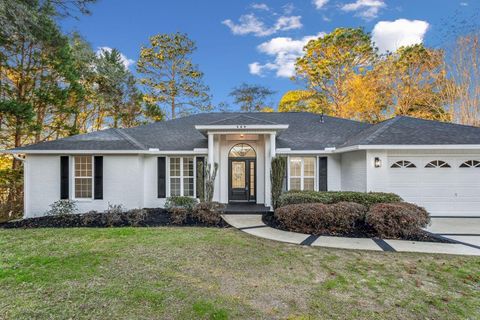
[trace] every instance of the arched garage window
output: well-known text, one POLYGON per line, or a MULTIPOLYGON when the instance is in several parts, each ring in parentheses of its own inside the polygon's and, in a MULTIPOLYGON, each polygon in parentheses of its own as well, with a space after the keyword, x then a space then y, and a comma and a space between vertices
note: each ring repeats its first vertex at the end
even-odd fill
POLYGON ((466 161, 460 165, 460 168, 480 168, 480 161, 476 160, 469 160, 467 161, 466 161))
POLYGON ((416 168, 415 164, 412 163, 412 162, 405 160, 401 160, 396 162, 391 165, 391 168, 416 168))
POLYGON ((445 161, 439 160, 435 160, 430 162, 424 167, 427 168, 451 168, 451 166, 447 163, 445 161))

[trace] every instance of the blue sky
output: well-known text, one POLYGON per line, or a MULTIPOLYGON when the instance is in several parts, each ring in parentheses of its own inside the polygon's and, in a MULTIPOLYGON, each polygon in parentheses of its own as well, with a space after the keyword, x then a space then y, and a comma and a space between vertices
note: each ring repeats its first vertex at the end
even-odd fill
POLYGON ((214 103, 225 101, 231 103, 228 94, 232 88, 244 82, 264 85, 276 91, 271 103, 276 105, 284 92, 298 86, 288 78, 292 71, 292 63, 306 41, 312 37, 327 33, 338 27, 361 27, 371 33, 382 50, 393 49, 399 45, 423 42, 430 46, 446 46, 445 38, 452 30, 448 25, 453 24, 459 27, 477 23, 480 6, 480 0, 320 0, 282 1, 238 1, 216 0, 208 1, 100 0, 91 7, 92 15, 61 21, 65 31, 79 31, 90 43, 95 50, 101 47, 117 48, 125 55, 131 70, 135 71, 135 64, 142 44, 147 44, 149 36, 159 33, 184 32, 197 43, 198 49, 193 58, 205 75, 205 81, 210 87, 214 103))

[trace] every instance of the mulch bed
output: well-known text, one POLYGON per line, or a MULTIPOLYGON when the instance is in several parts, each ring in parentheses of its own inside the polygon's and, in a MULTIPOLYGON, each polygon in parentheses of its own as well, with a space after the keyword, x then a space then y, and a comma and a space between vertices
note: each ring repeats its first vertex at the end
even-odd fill
POLYGON ((62 228, 85 227, 99 228, 108 227, 130 227, 128 226, 141 227, 174 226, 218 227, 223 228, 230 226, 221 219, 219 223, 215 224, 205 224, 191 217, 187 217, 186 221, 181 224, 176 224, 172 222, 170 214, 167 210, 159 208, 147 208, 142 210, 135 210, 119 213, 106 213, 90 212, 82 214, 73 214, 58 216, 47 216, 23 219, 0 223, 0 228, 62 228))
MULTIPOLYGON (((416 235, 404 238, 394 238, 397 240, 404 240, 424 242, 453 243, 455 243, 455 241, 449 239, 437 237, 426 231, 420 230, 416 235)), ((336 236, 340 237, 361 238, 380 238, 367 226, 363 226, 354 232, 343 234, 332 234, 328 233, 318 234, 314 234, 317 236, 336 236)), ((263 222, 270 227, 286 231, 292 231, 282 225, 275 217, 273 212, 269 212, 264 214, 262 218, 263 222)))

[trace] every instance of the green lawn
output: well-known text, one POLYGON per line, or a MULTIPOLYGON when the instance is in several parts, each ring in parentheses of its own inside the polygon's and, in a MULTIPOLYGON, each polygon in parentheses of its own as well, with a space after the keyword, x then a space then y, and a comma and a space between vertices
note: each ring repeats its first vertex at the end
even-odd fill
POLYGON ((115 229, 66 229, 0 230, 0 319, 42 319, 49 318, 62 319, 123 318, 150 319, 154 318, 183 319, 201 318, 210 319, 249 318, 313 319, 324 318, 353 319, 480 319, 480 259, 475 257, 354 251, 296 246, 259 239, 232 229, 186 228, 119 228, 115 229))

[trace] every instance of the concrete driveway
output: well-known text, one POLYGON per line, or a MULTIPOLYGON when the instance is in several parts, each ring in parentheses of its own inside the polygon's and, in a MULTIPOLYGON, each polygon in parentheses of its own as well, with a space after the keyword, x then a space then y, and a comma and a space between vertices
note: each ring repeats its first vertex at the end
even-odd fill
POLYGON ((431 225, 426 228, 428 231, 442 236, 468 245, 480 249, 480 217, 435 217, 431 219, 431 225))

